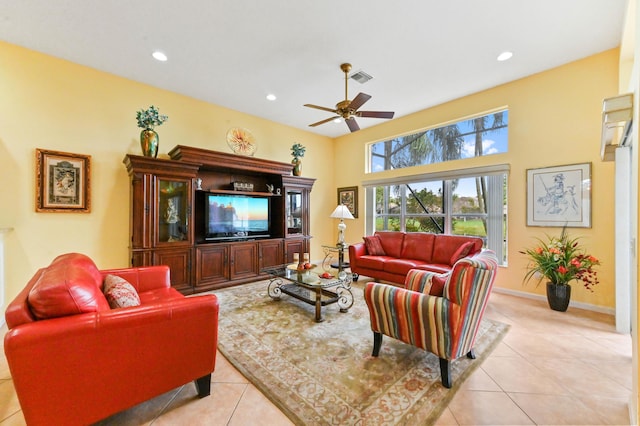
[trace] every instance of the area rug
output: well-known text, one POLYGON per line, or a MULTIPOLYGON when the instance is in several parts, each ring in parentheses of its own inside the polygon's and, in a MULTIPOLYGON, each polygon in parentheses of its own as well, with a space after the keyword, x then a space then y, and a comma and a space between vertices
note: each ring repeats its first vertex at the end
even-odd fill
POLYGON ((323 307, 324 322, 314 322, 314 307, 283 294, 280 300, 272 300, 267 293, 268 280, 216 291, 220 304, 218 350, 297 425, 405 425, 430 424, 437 420, 461 384, 482 362, 507 332, 508 325, 484 318, 476 343, 476 359, 461 358, 453 362, 451 368, 453 384, 451 389, 443 388, 440 379, 439 361, 436 356, 385 336, 379 358, 371 357, 373 341, 368 311, 363 298, 363 283, 357 283, 352 286, 355 302, 348 312, 342 313, 337 305, 323 307))

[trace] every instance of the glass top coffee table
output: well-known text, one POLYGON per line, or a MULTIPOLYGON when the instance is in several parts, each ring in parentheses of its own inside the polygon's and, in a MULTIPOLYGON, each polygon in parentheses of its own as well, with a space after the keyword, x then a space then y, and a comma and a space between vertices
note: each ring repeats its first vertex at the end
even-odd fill
POLYGON ((352 275, 343 271, 340 275, 329 278, 321 278, 322 270, 317 267, 310 269, 298 271, 296 265, 278 265, 280 266, 266 268, 262 270, 270 275, 268 289, 268 295, 275 300, 279 300, 283 293, 309 304, 315 306, 315 321, 321 323, 323 320, 321 307, 337 303, 341 312, 347 312, 352 305, 354 300, 351 290, 352 275))

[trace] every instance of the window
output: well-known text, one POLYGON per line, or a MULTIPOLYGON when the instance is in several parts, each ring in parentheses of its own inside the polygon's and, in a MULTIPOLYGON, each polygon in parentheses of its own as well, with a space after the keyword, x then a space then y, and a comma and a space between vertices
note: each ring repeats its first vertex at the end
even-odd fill
POLYGON ((464 170, 405 178, 397 178, 392 182, 379 182, 366 184, 367 200, 371 199, 371 215, 367 214, 369 235, 378 230, 398 230, 408 232, 428 232, 459 235, 477 236, 483 239, 484 246, 495 251, 502 264, 506 264, 506 226, 507 222, 506 193, 508 166, 499 165, 470 170, 464 170))
POLYGON ((452 124, 431 129, 414 134, 402 136, 397 138, 372 144, 369 150, 370 172, 378 172, 386 170, 397 169, 493 154, 507 152, 508 144, 508 109, 457 122, 452 124))

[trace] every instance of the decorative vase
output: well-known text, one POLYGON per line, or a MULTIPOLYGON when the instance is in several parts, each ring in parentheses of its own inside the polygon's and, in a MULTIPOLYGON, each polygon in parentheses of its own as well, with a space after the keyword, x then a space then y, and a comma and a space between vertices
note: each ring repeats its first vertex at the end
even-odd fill
POLYGON ((294 165, 293 171, 293 175, 296 176, 301 176, 301 161, 299 158, 295 158, 292 160, 292 164, 294 165))
POLYGON ((570 300, 571 290, 571 286, 565 283, 563 284, 558 284, 550 282, 547 282, 547 298, 549 305, 552 310, 563 312, 567 310, 570 300))
POLYGON ((159 137, 157 133, 152 129, 148 128, 141 131, 140 136, 140 141, 143 155, 149 157, 157 158, 159 143, 159 137))

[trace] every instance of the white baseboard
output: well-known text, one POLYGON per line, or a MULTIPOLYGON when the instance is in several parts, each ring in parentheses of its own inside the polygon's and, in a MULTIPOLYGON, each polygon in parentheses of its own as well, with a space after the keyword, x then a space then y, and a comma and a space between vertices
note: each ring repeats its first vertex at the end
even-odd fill
MULTIPOLYGON (((497 293, 501 293, 510 295, 520 297, 537 300, 546 301, 546 296, 525 292, 509 289, 497 287, 494 286, 492 290, 497 293)), ((592 311, 606 314, 614 316, 615 314, 615 309, 579 302, 570 301, 570 307, 592 311)))

